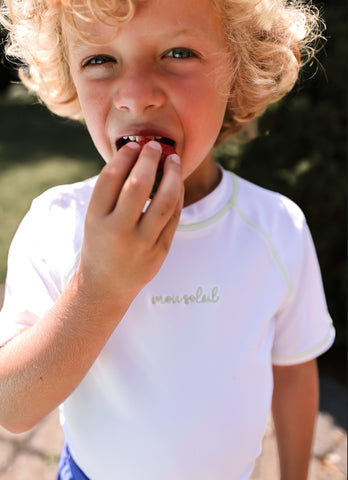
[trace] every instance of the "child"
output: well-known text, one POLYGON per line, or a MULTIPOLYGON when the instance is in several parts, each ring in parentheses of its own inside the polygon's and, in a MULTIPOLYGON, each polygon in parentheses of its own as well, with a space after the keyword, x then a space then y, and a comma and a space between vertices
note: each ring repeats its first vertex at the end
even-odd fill
POLYGON ((80 0, 7 0, 3 21, 12 34, 9 53, 19 57, 28 65, 22 73, 23 81, 56 113, 85 121, 94 143, 107 164, 96 178, 72 185, 53 188, 36 199, 17 232, 10 249, 5 300, 0 322, 1 340, 0 358, 1 424, 15 433, 27 430, 61 403, 61 418, 66 440, 59 468, 58 479, 127 480, 243 480, 250 478, 261 444, 271 405, 277 434, 282 480, 306 479, 318 401, 318 382, 315 358, 329 348, 335 335, 326 307, 316 255, 302 212, 289 199, 258 187, 220 168, 213 160, 211 149, 292 89, 310 36, 314 38, 316 16, 309 8, 280 0, 80 0), (164 175, 152 200, 148 201, 158 171, 164 175))

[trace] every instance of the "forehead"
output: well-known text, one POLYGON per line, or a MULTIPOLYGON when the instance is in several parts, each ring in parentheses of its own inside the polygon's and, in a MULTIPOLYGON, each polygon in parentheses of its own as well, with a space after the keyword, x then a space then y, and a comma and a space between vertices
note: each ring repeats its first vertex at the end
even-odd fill
POLYGON ((108 8, 106 4, 101 8, 97 8, 101 3, 96 3, 94 11, 93 1, 83 1, 75 4, 73 12, 70 16, 70 21, 78 32, 80 38, 88 42, 104 44, 117 36, 121 36, 124 30, 132 30, 137 37, 142 35, 148 37, 173 33, 182 34, 193 37, 214 37, 215 39, 224 37, 225 33, 216 0, 136 0, 132 2, 132 8, 129 7, 129 3, 122 0, 114 3, 112 9, 108 8))

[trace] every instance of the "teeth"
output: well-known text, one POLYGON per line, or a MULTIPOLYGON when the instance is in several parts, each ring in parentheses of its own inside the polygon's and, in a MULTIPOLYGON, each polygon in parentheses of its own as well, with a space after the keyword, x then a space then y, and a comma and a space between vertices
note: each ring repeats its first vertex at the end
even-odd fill
POLYGON ((161 136, 128 136, 124 136, 123 139, 126 140, 134 141, 139 142, 145 139, 146 138, 153 140, 158 140, 162 138, 161 136))

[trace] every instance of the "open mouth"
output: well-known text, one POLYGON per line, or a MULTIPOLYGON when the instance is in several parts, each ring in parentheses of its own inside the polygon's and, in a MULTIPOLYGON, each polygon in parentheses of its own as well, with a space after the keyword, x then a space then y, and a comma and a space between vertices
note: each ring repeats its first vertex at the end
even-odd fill
POLYGON ((167 137, 161 136, 127 136, 119 139, 116 143, 117 150, 118 150, 125 145, 130 142, 137 142, 139 145, 143 146, 150 141, 154 140, 160 143, 162 147, 161 166, 163 166, 163 163, 168 155, 176 153, 175 146, 175 141, 167 137))
POLYGON ((144 144, 149 142, 149 141, 153 140, 157 141, 163 145, 166 145, 175 148, 175 142, 171 139, 167 137, 157 136, 127 136, 119 139, 116 143, 117 150, 118 149, 119 149, 126 144, 131 141, 139 143, 140 145, 144 145, 144 144))

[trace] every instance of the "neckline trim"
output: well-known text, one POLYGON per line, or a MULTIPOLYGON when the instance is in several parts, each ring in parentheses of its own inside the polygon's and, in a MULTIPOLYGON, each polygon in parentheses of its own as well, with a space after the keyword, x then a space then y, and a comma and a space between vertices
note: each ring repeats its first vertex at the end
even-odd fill
POLYGON ((187 232, 199 230, 207 227, 215 223, 227 213, 236 203, 238 196, 238 182, 237 177, 234 173, 224 171, 228 174, 232 181, 232 193, 231 195, 223 207, 210 217, 202 221, 196 223, 188 224, 179 224, 177 227, 177 231, 182 232, 187 232))

